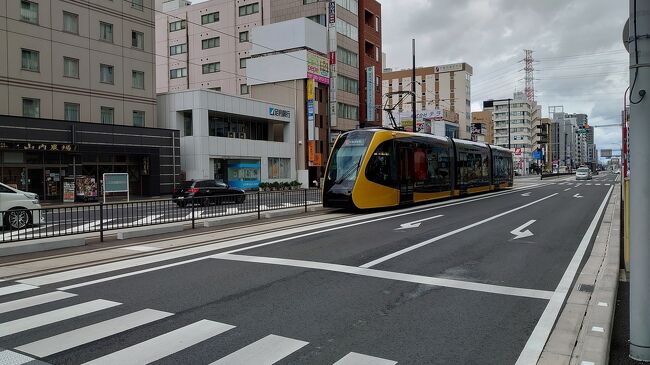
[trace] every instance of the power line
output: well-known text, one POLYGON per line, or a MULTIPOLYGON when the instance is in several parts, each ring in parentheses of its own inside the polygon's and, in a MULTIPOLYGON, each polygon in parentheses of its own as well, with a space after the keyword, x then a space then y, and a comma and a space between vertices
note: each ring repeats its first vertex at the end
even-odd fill
POLYGON ((627 52, 624 50, 609 50, 611 51, 607 51, 592 53, 579 54, 573 55, 563 56, 549 57, 537 58, 538 63, 539 62, 544 61, 551 61, 556 62, 552 60, 572 59, 577 58, 591 57, 597 55, 606 55, 621 54, 627 52))

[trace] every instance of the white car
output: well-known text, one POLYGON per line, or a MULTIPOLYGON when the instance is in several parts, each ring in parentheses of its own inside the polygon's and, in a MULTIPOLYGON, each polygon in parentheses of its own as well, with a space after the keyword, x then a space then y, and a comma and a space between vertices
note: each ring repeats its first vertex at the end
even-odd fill
POLYGON ((21 229, 31 225, 36 225, 42 223, 42 217, 40 212, 41 206, 39 203, 38 195, 33 193, 21 191, 0 183, 0 225, 5 229, 21 229))
POLYGON ((586 167, 581 167, 576 170, 576 180, 590 180, 592 179, 592 175, 590 169, 586 167))

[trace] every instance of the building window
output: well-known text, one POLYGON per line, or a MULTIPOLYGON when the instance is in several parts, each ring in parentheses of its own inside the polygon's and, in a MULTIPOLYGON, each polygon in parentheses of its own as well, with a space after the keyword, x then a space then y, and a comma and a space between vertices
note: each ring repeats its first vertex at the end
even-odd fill
POLYGON ((213 12, 215 13, 206 14, 201 16, 201 24, 206 24, 213 23, 219 21, 219 12, 213 12))
POLYGON ((208 89, 213 91, 220 92, 222 91, 222 88, 220 87, 215 87, 211 88, 208 88, 208 89))
POLYGON ((140 49, 144 49, 144 33, 137 31, 132 31, 132 47, 140 49))
POLYGON ((245 69, 247 66, 247 62, 248 58, 240 58, 239 62, 239 66, 241 69, 245 69))
POLYGON ((358 108, 357 106, 354 106, 342 103, 337 103, 337 116, 341 118, 349 119, 354 120, 358 120, 359 113, 358 108))
POLYGON ((180 21, 176 21, 169 23, 169 31, 172 32, 184 29, 186 29, 186 21, 184 20, 178 20, 180 21))
POLYGON ((244 31, 239 33, 239 42, 241 43, 250 41, 249 40, 249 31, 244 31))
POLYGON ((131 0, 131 7, 138 10, 142 11, 143 9, 143 0, 131 0))
POLYGON ((39 72, 39 52, 34 50, 21 49, 21 66, 22 70, 32 71, 35 72, 39 72))
POLYGON ((325 15, 323 14, 319 14, 315 15, 307 17, 307 19, 311 20, 321 25, 326 26, 327 19, 325 15))
POLYGON ((172 79, 186 77, 187 75, 187 69, 185 68, 176 68, 178 69, 174 69, 170 70, 170 78, 172 79))
POLYGON ((102 124, 114 124, 114 108, 101 106, 101 114, 100 118, 102 124))
POLYGON ((79 78, 79 60, 74 58, 64 57, 63 62, 64 69, 63 74, 64 77, 75 78, 79 78))
POLYGON ((143 111, 138 111, 134 110, 132 113, 133 119, 133 126, 138 127, 144 127, 145 125, 145 112, 143 111))
POLYGON ((336 22, 336 29, 338 33, 343 35, 355 41, 358 41, 358 28, 352 24, 348 23, 343 20, 337 17, 336 22))
POLYGON ((379 28, 380 24, 380 20, 378 16, 376 16, 375 19, 375 29, 378 33, 380 30, 379 28))
POLYGON ((205 74, 209 74, 221 71, 221 63, 219 62, 213 62, 211 63, 207 63, 203 65, 203 73, 205 74))
POLYGON ((144 89, 145 77, 144 72, 140 71, 134 71, 136 70, 132 71, 132 87, 135 89, 144 89))
POLYGON ((268 179, 290 179, 290 171, 291 159, 287 158, 268 158, 268 179))
POLYGON ((64 103, 64 120, 69 121, 80 121, 80 104, 74 103, 66 103, 68 102, 64 103))
POLYGON ((359 10, 358 1, 356 0, 336 0, 336 3, 340 6, 346 9, 356 15, 358 15, 358 8, 359 10))
POLYGON ((72 13, 64 11, 63 12, 63 31, 69 33, 78 34, 79 23, 79 19, 77 14, 72 13))
POLYGON ((30 23, 34 24, 38 24, 38 4, 30 1, 22 0, 21 3, 21 9, 20 16, 21 20, 30 23))
POLYGON ((358 86, 358 80, 356 80, 340 75, 339 74, 337 81, 337 89, 343 91, 357 95, 358 95, 359 91, 358 86))
POLYGON ((28 98, 22 98, 22 102, 23 116, 25 117, 40 118, 40 99, 28 98))
POLYGON ((240 87, 240 93, 241 95, 245 95, 249 94, 249 86, 246 84, 241 84, 240 87))
POLYGON ((337 62, 340 62, 356 68, 359 68, 358 54, 354 52, 338 46, 337 51, 337 62))
POLYGON ((184 113, 183 116, 183 130, 184 136, 192 136, 193 134, 193 127, 192 114, 190 113, 184 113))
POLYGON ((113 25, 109 23, 101 22, 100 23, 100 40, 109 42, 113 43, 113 25))
POLYGON ((206 49, 218 47, 220 46, 220 37, 215 37, 211 38, 202 40, 202 49, 206 49))
POLYGON ((174 55, 186 53, 187 51, 187 44, 185 43, 183 44, 176 45, 174 46, 170 46, 170 55, 174 55))
POLYGON ((251 4, 242 6, 239 7, 239 16, 244 16, 254 14, 259 12, 259 3, 255 3, 251 4))
POLYGON ((102 83, 113 84, 114 82, 114 67, 110 65, 102 64, 100 64, 100 82, 102 83))

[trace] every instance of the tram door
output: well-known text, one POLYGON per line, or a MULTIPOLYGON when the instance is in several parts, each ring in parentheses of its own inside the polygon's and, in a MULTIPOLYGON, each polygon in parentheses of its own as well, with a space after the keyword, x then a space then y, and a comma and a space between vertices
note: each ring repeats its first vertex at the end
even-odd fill
POLYGON ((399 170, 400 203, 406 203, 413 202, 414 182, 414 156, 412 146, 406 145, 398 144, 399 170))

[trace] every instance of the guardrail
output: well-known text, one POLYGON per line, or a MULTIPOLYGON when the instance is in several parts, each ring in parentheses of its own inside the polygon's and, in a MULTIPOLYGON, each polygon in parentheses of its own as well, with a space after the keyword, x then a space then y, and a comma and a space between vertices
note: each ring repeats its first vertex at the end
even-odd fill
POLYGON ((240 195, 227 196, 221 195, 188 198, 181 201, 167 199, 133 202, 98 203, 88 205, 0 212, 3 217, 0 230, 0 244, 10 242, 99 232, 100 241, 103 241, 105 232, 114 230, 132 228, 178 222, 191 222, 191 226, 195 229, 196 221, 203 219, 256 213, 259 220, 263 212, 300 207, 304 207, 306 213, 308 205, 321 205, 321 191, 317 189, 302 189, 298 190, 274 191, 262 191, 240 195), (13 229, 9 226, 6 217, 11 213, 26 213, 31 224, 21 229, 13 229))

